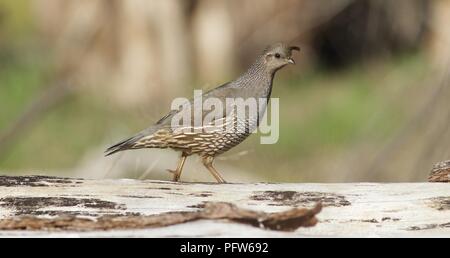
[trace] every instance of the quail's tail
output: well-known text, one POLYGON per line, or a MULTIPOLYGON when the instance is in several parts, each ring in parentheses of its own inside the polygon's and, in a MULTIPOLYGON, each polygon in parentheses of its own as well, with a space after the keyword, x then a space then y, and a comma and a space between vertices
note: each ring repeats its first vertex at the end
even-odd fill
POLYGON ((138 141, 144 136, 141 134, 137 134, 137 135, 122 141, 108 148, 105 152, 105 156, 108 156, 113 154, 117 152, 133 148, 133 147, 137 141, 138 141))

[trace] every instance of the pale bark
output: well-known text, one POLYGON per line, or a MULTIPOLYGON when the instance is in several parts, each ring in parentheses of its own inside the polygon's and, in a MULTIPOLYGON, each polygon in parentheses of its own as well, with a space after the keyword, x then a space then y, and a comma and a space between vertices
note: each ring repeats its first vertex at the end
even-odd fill
POLYGON ((233 204, 240 208, 268 213, 284 211, 298 207, 310 208, 320 201, 324 207, 317 216, 318 222, 314 227, 300 228, 292 232, 263 229, 227 220, 202 219, 175 225, 140 229, 119 227, 121 230, 50 230, 18 230, 0 231, 0 236, 137 236, 160 237, 171 236, 184 237, 188 236, 259 237, 279 236, 290 237, 321 236, 382 236, 386 237, 399 236, 417 237, 421 236, 450 236, 450 186, 444 183, 401 183, 393 184, 359 183, 335 184, 308 184, 296 183, 274 184, 261 183, 253 184, 215 184, 193 183, 174 183, 163 181, 142 181, 125 179, 117 180, 93 180, 35 177, 0 177, 0 222, 4 223, 6 219, 18 219, 25 215, 29 218, 66 219, 87 218, 94 219, 112 215, 124 225, 126 216, 133 217, 133 224, 141 217, 146 220, 150 216, 169 212, 179 214, 201 210, 206 202, 225 202, 233 204))

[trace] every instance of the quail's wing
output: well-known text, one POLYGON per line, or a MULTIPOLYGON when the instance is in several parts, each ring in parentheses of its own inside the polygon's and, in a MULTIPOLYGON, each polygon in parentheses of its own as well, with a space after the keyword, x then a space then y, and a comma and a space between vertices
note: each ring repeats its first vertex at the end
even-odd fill
POLYGON ((230 84, 225 84, 209 91, 202 95, 203 102, 207 99, 214 98, 222 103, 221 110, 215 110, 214 115, 210 117, 209 122, 203 125, 204 120, 211 111, 203 109, 202 102, 198 102, 193 99, 182 104, 178 110, 172 110, 160 119, 153 125, 137 134, 114 145, 106 150, 106 155, 110 155, 117 152, 128 149, 147 147, 156 138, 171 135, 174 137, 184 137, 186 142, 189 142, 189 138, 194 137, 194 135, 186 132, 196 130, 199 126, 201 130, 206 129, 210 132, 217 130, 223 130, 224 126, 233 123, 233 117, 228 115, 233 110, 227 107, 226 97, 235 96, 237 88, 227 87, 230 84), (202 125, 198 126, 195 125, 194 114, 193 110, 197 110, 202 110, 202 125), (191 118, 189 123, 173 123, 175 116, 191 118))
POLYGON ((228 83, 206 92, 202 96, 202 101, 196 101, 192 99, 179 106, 179 109, 172 110, 156 122, 155 126, 161 128, 169 128, 176 129, 180 127, 195 127, 195 112, 201 112, 201 123, 207 118, 208 123, 216 123, 218 119, 223 119, 233 110, 227 106, 226 98, 233 95, 233 93, 238 90, 236 88, 228 87, 231 83, 228 83), (191 121, 182 121, 182 125, 177 123, 180 118, 187 118, 191 121), (210 105, 206 105, 207 100, 211 103, 213 103, 213 107, 210 105), (206 106, 212 107, 210 109, 206 106), (178 119, 175 122, 174 119, 178 119))

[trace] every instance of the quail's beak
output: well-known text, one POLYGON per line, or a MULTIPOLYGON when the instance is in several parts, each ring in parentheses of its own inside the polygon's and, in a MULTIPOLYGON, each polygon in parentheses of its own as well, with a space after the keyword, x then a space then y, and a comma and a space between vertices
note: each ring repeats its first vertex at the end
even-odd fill
POLYGON ((295 61, 291 58, 293 57, 288 57, 290 58, 287 58, 288 63, 293 64, 295 65, 295 61))

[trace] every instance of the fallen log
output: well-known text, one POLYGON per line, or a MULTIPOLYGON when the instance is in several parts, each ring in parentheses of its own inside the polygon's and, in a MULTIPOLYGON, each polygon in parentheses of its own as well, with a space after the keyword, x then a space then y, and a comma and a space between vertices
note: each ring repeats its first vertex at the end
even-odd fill
POLYGON ((87 236, 101 236, 190 237, 194 236, 247 237, 251 236, 262 237, 357 236, 450 236, 450 185, 445 183, 397 183, 393 184, 375 183, 316 184, 290 183, 269 184, 265 183, 245 184, 178 183, 162 181, 122 179, 106 180, 93 180, 38 176, 9 177, 0 176, 0 237, 11 236, 87 236))

